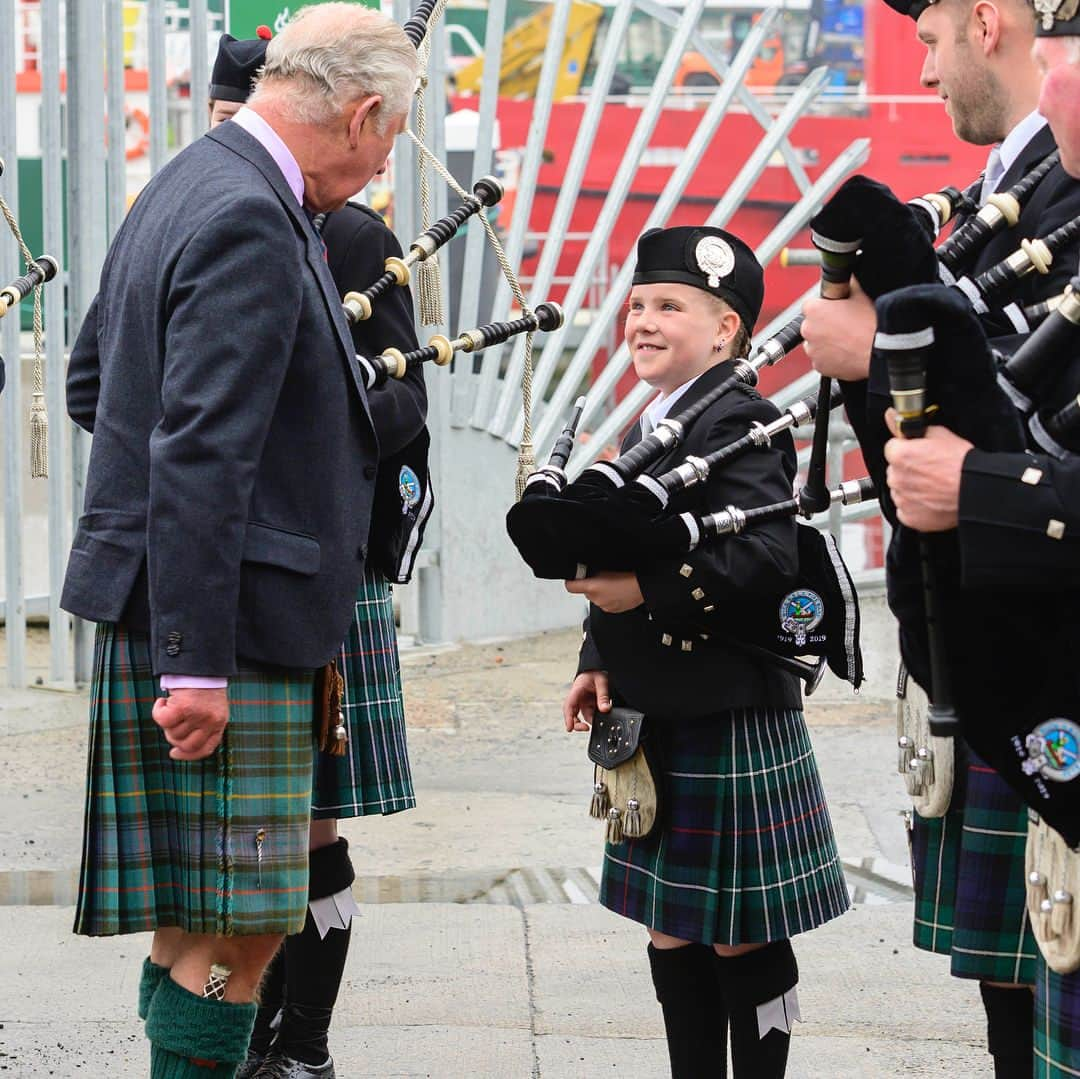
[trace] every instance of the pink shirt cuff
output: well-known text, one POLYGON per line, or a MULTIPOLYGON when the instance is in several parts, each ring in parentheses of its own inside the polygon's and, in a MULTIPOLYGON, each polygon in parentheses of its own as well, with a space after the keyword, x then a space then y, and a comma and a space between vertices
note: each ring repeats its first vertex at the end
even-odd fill
POLYGON ((228 679, 221 677, 203 677, 187 675, 177 675, 163 674, 160 678, 160 684, 163 691, 185 688, 208 689, 223 689, 228 687, 228 679))

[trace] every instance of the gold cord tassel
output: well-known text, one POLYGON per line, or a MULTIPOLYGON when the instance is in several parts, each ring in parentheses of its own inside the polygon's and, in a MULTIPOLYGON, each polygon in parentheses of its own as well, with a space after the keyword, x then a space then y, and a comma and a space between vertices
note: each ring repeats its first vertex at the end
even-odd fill
POLYGON ((524 491, 528 477, 535 471, 535 459, 532 442, 523 440, 520 444, 517 461, 517 471, 515 479, 515 494, 516 500, 520 500, 524 491))
POLYGON ((30 416, 31 454, 31 478, 48 478, 48 420, 43 393, 33 393, 30 416))
POLYGON ((437 253, 422 261, 416 268, 418 299, 421 322, 424 326, 443 326, 444 316, 442 305, 442 295, 441 276, 437 253))

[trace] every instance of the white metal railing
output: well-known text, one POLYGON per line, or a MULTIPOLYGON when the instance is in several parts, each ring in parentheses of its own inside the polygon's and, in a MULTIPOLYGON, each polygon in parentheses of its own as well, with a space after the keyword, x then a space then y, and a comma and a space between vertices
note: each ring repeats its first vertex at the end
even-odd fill
MULTIPOLYGON (((801 229, 837 184, 867 158, 867 140, 856 140, 812 183, 790 139, 791 127, 817 102, 833 96, 824 71, 814 72, 797 88, 766 98, 744 85, 744 76, 779 12, 764 11, 733 61, 722 55, 698 27, 705 0, 691 0, 678 11, 656 0, 632 0, 614 5, 608 31, 597 50, 594 92, 582 98, 584 110, 550 219, 538 224, 532 212, 572 0, 556 0, 521 162, 515 209, 504 240, 514 266, 541 223, 545 237, 526 293, 533 304, 564 283, 569 329, 549 335, 536 355, 536 451, 545 454, 579 382, 591 381, 588 419, 595 436, 572 463, 578 468, 630 421, 651 391, 639 385, 617 402, 614 388, 629 364, 625 349, 612 348, 617 315, 629 283, 630 266, 612 267, 608 238, 621 214, 662 112, 675 100, 701 106, 696 130, 651 209, 647 226, 666 224, 724 116, 736 109, 751 115, 761 130, 761 143, 708 217, 712 224, 728 221, 764 169, 779 161, 793 181, 798 200, 758 248, 766 263, 801 229), (670 45, 654 85, 634 101, 641 113, 597 220, 587 235, 571 233, 570 224, 603 115, 620 48, 634 11, 649 13, 670 30, 670 45), (686 48, 702 53, 723 79, 705 101, 672 94, 674 76, 686 48), (584 243, 572 278, 558 270, 568 242, 584 243), (600 348, 609 350, 607 363, 594 379, 590 373, 600 348)), ((15 362, 0 404, 0 439, 3 447, 4 581, 8 682, 25 684, 25 617, 48 615, 51 631, 50 682, 63 685, 87 678, 90 664, 90 631, 61 612, 57 604, 73 522, 81 508, 89 438, 64 420, 64 355, 94 294, 105 250, 125 213, 128 175, 124 157, 124 0, 42 0, 35 6, 0 0, 0 111, 14 115, 14 73, 20 69, 17 15, 35 20, 34 61, 42 70, 41 119, 45 252, 67 255, 62 281, 45 287, 50 476, 47 493, 48 589, 27 597, 22 567, 25 554, 23 452, 27 403, 15 362), (61 188, 62 145, 67 144, 67 189, 61 188), (66 112, 59 79, 65 68, 70 92, 66 112)), ((472 363, 429 376, 434 485, 442 494, 427 532, 421 570, 405 604, 412 629, 424 640, 491 633, 489 587, 521 588, 524 571, 504 545, 464 540, 477 519, 498 520, 505 511, 510 482, 503 482, 521 431, 520 385, 524 353, 520 338, 510 350, 493 349, 472 363), (469 459, 471 472, 492 477, 491 487, 460 479, 459 458, 469 459)), ((145 0, 136 43, 149 74, 150 172, 157 170, 178 147, 167 142, 170 128, 191 139, 205 130, 210 37, 216 28, 206 0, 191 0, 185 24, 170 0, 145 0), (185 37, 190 64, 191 99, 178 100, 168 92, 176 34, 185 37)), ((472 174, 492 171, 505 5, 495 0, 488 6, 488 57, 476 107, 480 115, 472 174)), ((511 290, 501 284, 489 298, 481 292, 482 230, 469 229, 458 307, 448 318, 455 330, 506 314, 511 290)), ((405 243, 417 234, 416 172, 401 146, 393 173, 395 230, 405 243)), ((443 31, 438 27, 426 94, 431 142, 441 158, 446 102, 443 31)), ((512 600, 510 632, 525 632, 556 602, 547 591, 542 602, 512 600)), ((21 272, 13 243, 0 236, 0 280, 21 272)), ((20 351, 15 317, 0 324, 0 351, 10 359, 20 351)), ((14 125, 0 125, 0 157, 15 162, 14 125)), ((0 183, 8 202, 18 209, 17 170, 9 168, 0 183)), ((435 217, 446 211, 446 189, 433 183, 435 217)), ((405 21, 411 0, 393 0, 395 18, 405 21)))

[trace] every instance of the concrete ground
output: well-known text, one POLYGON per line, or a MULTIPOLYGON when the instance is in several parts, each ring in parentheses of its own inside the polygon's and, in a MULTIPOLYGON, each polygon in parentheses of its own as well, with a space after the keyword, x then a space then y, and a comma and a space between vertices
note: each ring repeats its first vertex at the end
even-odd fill
MULTIPOLYGON (((583 737, 564 734, 558 708, 572 669, 578 635, 570 631, 508 642, 405 653, 404 666, 410 745, 419 807, 396 816, 344 822, 358 872, 356 892, 364 913, 357 921, 331 1042, 341 1079, 430 1076, 440 1079, 574 1079, 608 1074, 659 1079, 667 1074, 661 1018, 649 981, 644 931, 596 904, 600 827, 585 815, 591 782, 583 737)), ((892 706, 886 679, 877 677, 860 698, 826 690, 806 708, 854 903, 852 913, 796 941, 803 1022, 795 1028, 789 1073, 792 1078, 990 1076, 976 986, 949 978, 945 959, 917 952, 910 946, 911 906, 905 837, 899 815, 906 802, 894 769, 892 706)), ((147 1046, 134 1013, 136 981, 148 939, 88 940, 69 933, 81 836, 86 696, 41 690, 0 690, 0 1073, 16 1076, 133 1077, 146 1074, 147 1046)), ((32 668, 47 665, 47 640, 35 631, 28 650, 32 668)))

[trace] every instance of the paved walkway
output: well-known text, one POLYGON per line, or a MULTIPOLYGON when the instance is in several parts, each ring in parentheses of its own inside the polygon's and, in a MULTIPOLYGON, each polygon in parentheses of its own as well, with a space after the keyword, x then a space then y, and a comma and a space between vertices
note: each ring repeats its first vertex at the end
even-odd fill
MULTIPOLYGON (((577 634, 566 632, 506 643, 406 654, 405 679, 418 808, 393 817, 345 822, 359 874, 356 891, 361 906, 332 1041, 341 1079, 405 1076, 570 1079, 608 1075, 658 1079, 668 1074, 659 1011, 652 994, 641 928, 607 912, 594 901, 601 835, 585 814, 591 781, 582 738, 564 734, 557 707, 571 670, 577 634)), ((797 941, 803 1023, 796 1028, 789 1071, 791 1078, 989 1076, 976 986, 948 978, 946 960, 915 952, 909 945, 911 914, 899 781, 892 775, 894 734, 888 687, 872 687, 858 699, 838 694, 807 709, 855 908, 849 915, 797 941)), ((133 1013, 136 981, 147 939, 87 940, 70 935, 85 756, 85 698, 77 693, 0 691, 0 1075, 133 1078, 146 1074, 147 1047, 133 1013)), ((43 635, 31 644, 30 663, 45 663, 43 635)))

